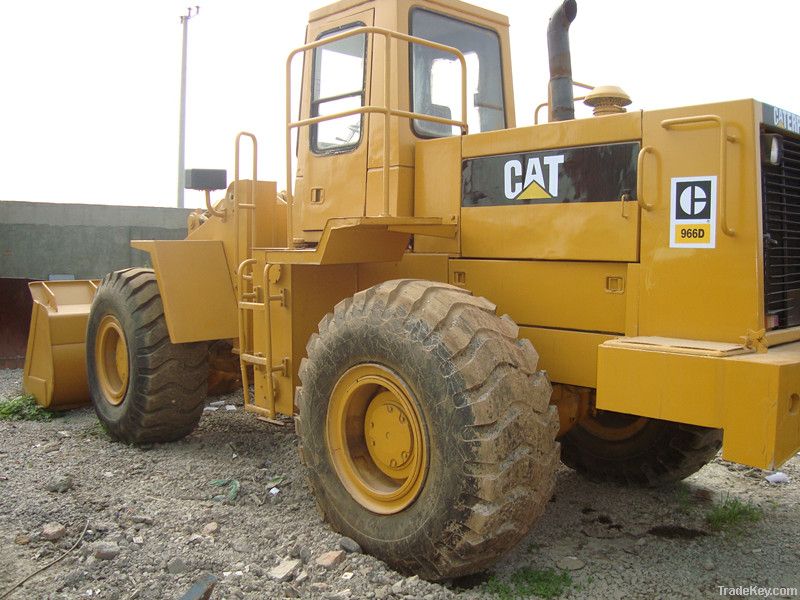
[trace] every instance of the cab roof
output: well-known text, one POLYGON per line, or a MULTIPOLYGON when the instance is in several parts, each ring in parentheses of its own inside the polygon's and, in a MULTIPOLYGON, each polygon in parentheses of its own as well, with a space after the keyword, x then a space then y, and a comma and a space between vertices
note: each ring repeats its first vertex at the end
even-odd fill
MULTIPOLYGON (((508 27, 509 23, 507 16, 458 0, 427 0, 426 4, 438 6, 492 22, 498 25, 508 27)), ((313 11, 309 14, 309 22, 317 21, 357 6, 384 3, 398 4, 398 0, 341 0, 313 11)))

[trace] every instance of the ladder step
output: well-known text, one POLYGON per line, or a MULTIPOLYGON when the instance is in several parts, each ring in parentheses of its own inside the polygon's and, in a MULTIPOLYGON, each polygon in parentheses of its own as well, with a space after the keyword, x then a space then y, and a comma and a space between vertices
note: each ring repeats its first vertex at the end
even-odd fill
POLYGON ((239 308, 245 310, 265 310, 265 303, 252 302, 240 301, 238 304, 239 308))
POLYGON ((266 359, 267 358, 251 354, 242 353, 240 356, 240 361, 247 363, 261 366, 266 367, 267 363, 266 359))

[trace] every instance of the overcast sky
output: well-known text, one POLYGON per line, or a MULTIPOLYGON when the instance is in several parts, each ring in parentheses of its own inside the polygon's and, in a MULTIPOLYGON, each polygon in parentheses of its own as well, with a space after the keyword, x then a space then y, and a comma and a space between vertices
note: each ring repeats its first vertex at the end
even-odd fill
MULTIPOLYGON (((17 200, 172 206, 176 201, 181 27, 178 20, 189 4, 176 0, 145 0, 122 2, 115 0, 0 0, 0 200, 17 200)), ((800 1, 778 0, 756 3, 750 0, 579 0, 578 16, 571 30, 574 78, 593 85, 618 84, 634 99, 633 109, 651 109, 752 96, 800 114, 800 77, 797 66, 797 25, 800 21, 800 1)), ((186 167, 227 168, 230 181, 233 174, 233 138, 239 130, 253 131, 259 138, 259 178, 283 181, 284 60, 289 49, 302 44, 308 11, 329 3, 323 0, 276 2, 264 0, 200 0, 201 12, 190 23, 186 167)), ((509 15, 518 126, 532 123, 534 107, 546 98, 547 66, 545 30, 557 0, 479 0, 478 5, 509 15)), ((186 191, 186 206, 201 206, 203 193, 186 191)))

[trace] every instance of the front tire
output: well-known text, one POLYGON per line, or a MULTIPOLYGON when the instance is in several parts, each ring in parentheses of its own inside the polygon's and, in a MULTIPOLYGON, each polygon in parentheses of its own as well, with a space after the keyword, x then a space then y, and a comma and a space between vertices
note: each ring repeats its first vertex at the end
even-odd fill
POLYGON ((492 303, 447 284, 401 279, 380 284, 339 303, 333 313, 325 317, 307 345, 308 358, 301 363, 297 402, 300 413, 298 427, 310 484, 324 516, 336 530, 355 539, 363 548, 396 568, 432 580, 463 576, 483 569, 518 542, 543 511, 552 494, 558 460, 557 415, 549 403, 551 389, 544 373, 536 370, 537 355, 529 341, 517 339, 518 327, 509 319, 496 317, 492 303))
POLYGON ((93 405, 101 423, 113 439, 136 444, 173 441, 185 437, 195 428, 202 414, 206 392, 208 369, 207 343, 171 344, 156 279, 152 270, 135 268, 111 273, 103 279, 92 303, 87 329, 87 363, 89 387, 93 405))

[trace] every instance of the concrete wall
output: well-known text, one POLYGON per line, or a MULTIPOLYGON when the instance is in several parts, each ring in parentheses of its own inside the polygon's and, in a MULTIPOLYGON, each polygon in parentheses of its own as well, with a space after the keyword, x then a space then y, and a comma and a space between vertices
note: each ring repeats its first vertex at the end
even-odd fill
POLYGON ((75 204, 64 204, 0 201, 0 278, 48 279, 52 275, 73 275, 76 279, 99 278, 109 272, 131 266, 147 266, 149 255, 129 247, 131 239, 183 239, 187 234, 186 223, 190 209, 75 204))
POLYGON ((187 234, 186 222, 190 209, 39 203, 0 201, 0 368, 17 368, 23 366, 32 305, 27 286, 29 280, 49 279, 51 275, 71 275, 76 279, 99 278, 112 271, 132 266, 148 266, 149 254, 130 248, 131 239, 183 239, 187 234))

